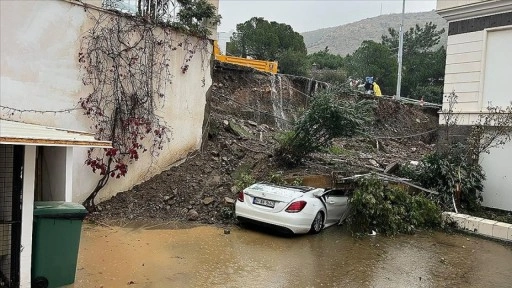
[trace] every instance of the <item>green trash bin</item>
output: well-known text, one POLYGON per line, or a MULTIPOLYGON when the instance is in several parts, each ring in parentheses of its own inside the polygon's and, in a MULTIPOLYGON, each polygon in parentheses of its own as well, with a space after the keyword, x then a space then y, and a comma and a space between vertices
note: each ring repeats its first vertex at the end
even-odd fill
POLYGON ((34 209, 34 219, 32 247, 32 287, 59 287, 74 283, 82 223, 88 211, 82 205, 74 203, 58 201, 49 201, 47 202, 35 202, 34 209))

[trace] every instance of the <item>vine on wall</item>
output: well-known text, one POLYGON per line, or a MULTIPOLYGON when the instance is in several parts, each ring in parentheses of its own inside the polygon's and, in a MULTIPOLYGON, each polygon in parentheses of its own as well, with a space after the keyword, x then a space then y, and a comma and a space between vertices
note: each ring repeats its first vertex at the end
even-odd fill
POLYGON ((180 65, 182 73, 188 73, 189 63, 197 51, 208 52, 208 40, 192 41, 190 37, 184 37, 179 41, 175 31, 165 27, 158 28, 141 17, 123 17, 100 12, 99 16, 91 15, 95 24, 83 37, 78 57, 78 61, 83 72, 83 84, 92 88, 92 92, 86 97, 80 99, 79 104, 85 114, 92 122, 92 128, 100 139, 112 141, 113 148, 100 150, 96 149, 88 149, 86 164, 96 173, 100 174, 101 178, 83 204, 90 211, 95 210, 94 199, 111 178, 120 178, 126 175, 130 163, 139 159, 141 153, 149 152, 154 158, 170 139, 172 132, 167 124, 155 111, 164 103, 166 87, 172 83, 172 66, 180 65), (185 56, 182 63, 172 63, 172 52, 183 48, 185 56))

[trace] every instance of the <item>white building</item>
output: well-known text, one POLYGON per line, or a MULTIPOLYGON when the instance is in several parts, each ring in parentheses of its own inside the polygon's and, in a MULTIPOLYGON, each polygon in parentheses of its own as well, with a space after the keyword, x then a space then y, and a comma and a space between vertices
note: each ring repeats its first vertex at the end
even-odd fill
MULTIPOLYGON (((509 54, 512 50, 512 0, 437 0, 437 12, 449 22, 444 94, 454 91, 458 96, 458 104, 453 108, 459 116, 459 124, 469 125, 477 120, 479 115, 484 112, 489 103, 494 106, 511 106, 512 96, 508 87, 511 80, 510 70, 512 66, 512 58, 509 54)), ((484 183, 483 206, 512 211, 512 143, 507 143, 504 147, 493 149, 490 154, 481 155, 481 163, 487 178, 484 183)), ((443 103, 443 110, 447 109, 447 103, 443 103)))
MULTIPOLYGON (((82 37, 95 23, 88 14, 100 15, 107 12, 101 9, 102 0, 69 1, 65 0, 39 1, 0 1, 0 200, 0 247, 8 247, 0 252, 0 282, 4 277, 16 286, 31 287, 32 228, 34 200, 49 200, 81 203, 94 188, 99 178, 85 163, 87 147, 108 147, 111 143, 96 140, 93 136, 80 131, 91 131, 91 122, 77 107, 78 100, 90 94, 91 88, 83 85, 78 59, 82 37), (48 111, 70 110, 66 113, 47 113, 48 111)), ((154 160, 149 154, 141 154, 141 158, 130 165, 128 174, 122 179, 110 181, 99 196, 99 200, 107 199, 119 192, 127 190, 168 168, 199 148, 203 138, 203 124, 207 92, 212 83, 210 65, 212 41, 207 41, 206 49, 187 62, 188 68, 187 73, 183 73, 182 66, 189 55, 185 48, 173 50, 170 72, 173 76, 171 85, 166 87, 164 100, 160 100, 157 112, 172 131, 172 138, 154 160)), ((177 41, 187 41, 192 44, 204 40, 173 31, 170 36, 177 41)), ((218 0, 210 0, 214 5, 218 7, 218 0)))

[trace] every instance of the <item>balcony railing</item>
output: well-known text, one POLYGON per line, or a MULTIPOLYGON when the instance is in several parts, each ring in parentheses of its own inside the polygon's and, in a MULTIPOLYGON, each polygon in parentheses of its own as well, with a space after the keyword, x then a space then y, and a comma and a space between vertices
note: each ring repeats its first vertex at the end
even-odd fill
POLYGON ((134 16, 141 16, 146 18, 170 23, 178 21, 177 16, 181 7, 177 0, 103 0, 102 7, 109 10, 114 10, 134 16))

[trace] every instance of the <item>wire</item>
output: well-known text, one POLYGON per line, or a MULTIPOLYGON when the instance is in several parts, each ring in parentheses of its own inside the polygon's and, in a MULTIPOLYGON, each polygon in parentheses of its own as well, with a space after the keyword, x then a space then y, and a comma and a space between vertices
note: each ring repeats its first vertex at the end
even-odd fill
POLYGON ((13 112, 20 113, 42 113, 40 114, 47 113, 69 113, 76 110, 80 110, 81 109, 77 107, 59 110, 45 110, 25 109, 21 109, 0 105, 0 109, 9 111, 9 113, 15 113, 13 112))

